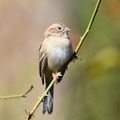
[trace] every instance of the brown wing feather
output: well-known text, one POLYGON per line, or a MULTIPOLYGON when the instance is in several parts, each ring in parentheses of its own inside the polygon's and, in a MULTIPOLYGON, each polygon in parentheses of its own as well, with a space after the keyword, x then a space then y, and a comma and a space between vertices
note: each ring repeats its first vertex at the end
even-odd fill
POLYGON ((39 53, 39 73, 42 80, 42 84, 44 84, 45 73, 45 69, 47 64, 47 56, 43 49, 42 48, 42 44, 40 44, 39 53))

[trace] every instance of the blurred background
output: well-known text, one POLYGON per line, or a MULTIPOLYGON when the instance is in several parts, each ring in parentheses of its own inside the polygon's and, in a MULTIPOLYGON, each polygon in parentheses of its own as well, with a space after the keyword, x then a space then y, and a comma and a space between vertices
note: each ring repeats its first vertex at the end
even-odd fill
MULTIPOLYGON (((72 40, 73 46, 75 48, 79 40, 79 38, 84 32, 87 26, 97 0, 28 0, 23 1, 19 0, 0 0, 0 96, 10 95, 23 93, 33 85, 34 85, 34 89, 28 94, 27 98, 14 99, 10 100, 0 100, 0 120, 24 120, 26 115, 25 110, 30 111, 38 99, 44 91, 44 86, 42 86, 40 78, 38 73, 38 52, 39 44, 42 38, 43 33, 47 26, 55 22, 61 22, 67 25, 72 30, 70 35, 72 40)), ((52 115, 42 114, 42 105, 38 108, 35 114, 34 120, 70 120, 68 119, 75 120, 120 120, 120 0, 106 0, 102 2, 100 8, 91 30, 84 43, 80 50, 79 55, 82 59, 70 64, 62 81, 60 84, 55 85, 54 111, 52 115)))

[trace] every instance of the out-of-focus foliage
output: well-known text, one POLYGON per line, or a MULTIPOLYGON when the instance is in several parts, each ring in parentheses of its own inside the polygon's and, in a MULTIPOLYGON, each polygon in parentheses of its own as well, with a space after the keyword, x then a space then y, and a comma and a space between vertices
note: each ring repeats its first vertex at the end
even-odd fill
MULTIPOLYGON (((82 47, 82 48, 79 55, 83 58, 82 59, 81 61, 77 61, 72 67, 74 68, 75 73, 73 73, 71 85, 71 89, 72 95, 70 95, 71 104, 70 105, 68 109, 72 111, 68 111, 68 115, 67 119, 82 120, 119 120, 120 118, 120 85, 119 87, 120 81, 120 27, 120 13, 119 15, 120 7, 120 1, 118 0, 105 0, 107 1, 102 1, 98 14, 92 27, 91 31, 82 47)), ((71 9, 70 20, 69 18, 70 24, 72 24, 73 25, 75 30, 79 33, 79 32, 83 32, 85 29, 93 9, 96 1, 90 0, 84 0, 86 1, 80 0, 76 0, 75 2, 71 1, 71 7, 75 9, 71 9)))
MULTIPOLYGON (((97 0, 29 0, 24 0, 26 1, 18 0, 0 0, 0 84, 0 95, 8 95, 20 93, 26 91, 32 83, 35 88, 28 96, 26 99, 5 100, 0 100, 0 120, 18 120, 25 119, 25 109, 31 110, 37 99, 43 92, 44 88, 41 84, 38 72, 38 52, 39 44, 42 38, 42 35, 46 27, 50 24, 54 22, 62 22, 69 26, 72 30, 72 36, 71 34, 72 42, 75 49, 80 36, 82 35, 86 28, 94 8, 95 4, 97 0)), ((54 112, 52 115, 42 115, 42 104, 35 114, 34 120, 60 120, 120 120, 120 86, 119 88, 120 80, 120 12, 120 0, 102 0, 100 8, 94 23, 91 30, 84 43, 78 55, 83 59, 72 63, 68 68, 62 82, 59 84, 55 85, 55 89, 54 112)))

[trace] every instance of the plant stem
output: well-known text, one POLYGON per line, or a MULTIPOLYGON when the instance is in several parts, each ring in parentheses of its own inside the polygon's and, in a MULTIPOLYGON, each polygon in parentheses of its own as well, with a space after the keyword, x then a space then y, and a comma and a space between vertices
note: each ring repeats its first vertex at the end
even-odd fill
POLYGON ((42 95, 42 96, 38 98, 38 100, 32 109, 30 113, 28 113, 28 115, 26 119, 26 120, 30 120, 32 117, 34 113, 39 106, 40 104, 43 100, 46 95, 47 97, 47 93, 48 93, 50 89, 56 81, 56 79, 53 79, 51 83, 49 85, 45 91, 42 95))
POLYGON ((28 89, 25 93, 17 95, 4 96, 0 96, 0 99, 10 99, 23 98, 21 97, 25 98, 28 93, 33 89, 33 87, 32 85, 29 89, 29 91, 28 89))
POLYGON ((100 7, 101 0, 98 0, 95 7, 90 20, 86 29, 86 30, 82 36, 82 38, 81 36, 78 44, 75 50, 76 55, 79 51, 83 43, 91 28, 93 24, 95 18, 98 11, 99 5, 100 7))

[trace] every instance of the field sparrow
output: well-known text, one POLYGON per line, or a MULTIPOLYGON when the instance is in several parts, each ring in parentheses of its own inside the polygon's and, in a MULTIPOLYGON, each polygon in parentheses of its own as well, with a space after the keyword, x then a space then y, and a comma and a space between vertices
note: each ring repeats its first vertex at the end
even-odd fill
MULTIPOLYGON (((44 84, 44 81, 46 85, 45 87, 46 89, 52 80, 55 74, 59 72, 60 71, 65 72, 65 69, 63 67, 64 65, 72 55, 73 54, 73 50, 71 42, 68 35, 68 31, 70 31, 70 29, 63 24, 55 23, 48 27, 44 33, 44 37, 40 45, 39 52, 39 72, 42 80, 42 84, 44 84)), ((53 97, 54 87, 53 85, 48 94, 49 95, 45 97, 43 101, 43 113, 47 112, 46 111, 50 114, 52 113, 53 109, 53 97)), ((60 82, 62 78, 63 77, 59 77, 57 81, 60 82)))

